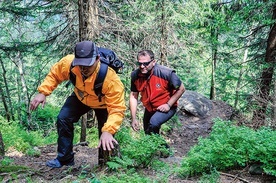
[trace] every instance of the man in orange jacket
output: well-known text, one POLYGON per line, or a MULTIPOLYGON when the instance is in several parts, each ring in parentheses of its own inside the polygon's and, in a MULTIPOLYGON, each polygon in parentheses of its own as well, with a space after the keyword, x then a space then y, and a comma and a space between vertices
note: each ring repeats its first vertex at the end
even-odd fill
MULTIPOLYGON (((46 165, 53 168, 59 168, 65 165, 74 165, 73 141, 74 129, 73 123, 78 121, 83 114, 87 113, 90 109, 94 110, 98 121, 99 141, 98 148, 101 148, 105 151, 110 151, 115 148, 113 143, 118 144, 118 143, 113 136, 118 130, 123 120, 125 109, 126 111, 124 96, 124 87, 118 76, 114 70, 109 67, 102 88, 103 97, 100 102, 94 91, 94 83, 100 68, 100 57, 95 43, 88 41, 84 41, 76 44, 75 49, 75 54, 65 56, 60 61, 53 65, 50 71, 38 89, 39 94, 36 95, 30 104, 30 110, 35 110, 40 103, 43 108, 46 102, 46 97, 50 95, 59 84, 64 81, 69 80, 70 70, 76 77, 74 92, 69 96, 61 109, 57 118, 58 144, 58 153, 56 158, 46 162, 46 165), (74 66, 71 70, 71 63, 74 66)), ((103 163, 103 155, 99 149, 99 164, 103 163)))

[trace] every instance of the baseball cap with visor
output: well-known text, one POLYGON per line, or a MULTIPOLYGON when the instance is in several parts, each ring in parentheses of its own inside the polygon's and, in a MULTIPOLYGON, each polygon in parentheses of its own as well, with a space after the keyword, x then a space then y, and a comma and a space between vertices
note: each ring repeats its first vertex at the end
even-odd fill
POLYGON ((85 66, 90 66, 94 64, 96 59, 98 55, 98 49, 94 43, 90 41, 84 41, 77 43, 75 47, 75 57, 73 61, 73 66, 78 66, 76 65, 85 66))

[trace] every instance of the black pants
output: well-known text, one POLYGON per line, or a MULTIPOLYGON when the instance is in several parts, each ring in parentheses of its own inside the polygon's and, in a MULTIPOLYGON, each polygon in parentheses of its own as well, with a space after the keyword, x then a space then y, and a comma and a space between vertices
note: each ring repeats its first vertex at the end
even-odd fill
MULTIPOLYGON (((58 146, 57 150, 58 152, 57 159, 63 164, 65 164, 73 161, 74 159, 73 147, 74 127, 73 123, 78 122, 81 116, 88 112, 88 111, 92 109, 90 107, 85 105, 78 100, 77 96, 74 93, 70 96, 69 96, 61 109, 57 118, 58 146)), ((103 126, 107 119, 108 114, 107 109, 93 109, 97 118, 98 122, 98 126, 99 138, 101 135, 101 130, 103 126)), ((99 159, 101 158, 102 154, 99 150, 99 159)))
POLYGON ((155 134, 159 134, 160 132, 161 125, 168 121, 172 116, 176 113, 177 107, 173 107, 167 112, 162 112, 158 111, 154 112, 149 112, 149 111, 145 109, 143 120, 143 125, 145 133, 148 134, 154 133, 155 134))

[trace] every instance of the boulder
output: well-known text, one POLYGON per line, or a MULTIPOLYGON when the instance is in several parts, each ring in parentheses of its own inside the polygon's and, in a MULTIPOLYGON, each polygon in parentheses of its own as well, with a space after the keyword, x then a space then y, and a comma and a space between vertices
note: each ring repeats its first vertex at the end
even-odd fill
POLYGON ((178 110, 182 110, 181 111, 192 115, 197 117, 202 118, 206 117, 213 108, 213 102, 209 99, 202 95, 194 91, 186 90, 182 96, 178 101, 178 110))

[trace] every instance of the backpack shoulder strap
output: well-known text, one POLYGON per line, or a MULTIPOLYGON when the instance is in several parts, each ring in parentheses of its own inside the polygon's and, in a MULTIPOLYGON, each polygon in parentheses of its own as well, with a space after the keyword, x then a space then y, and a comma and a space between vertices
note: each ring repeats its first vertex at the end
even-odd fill
POLYGON ((71 71, 73 67, 74 67, 72 63, 71 63, 69 75, 69 80, 66 84, 65 87, 68 88, 71 83, 75 86, 76 80, 76 76, 73 72, 72 74, 72 71, 71 71))
POLYGON ((100 68, 96 79, 94 85, 94 91, 97 96, 98 96, 99 102, 101 102, 101 97, 103 96, 102 91, 103 82, 106 76, 108 68, 108 65, 106 63, 102 62, 100 64, 100 68))

